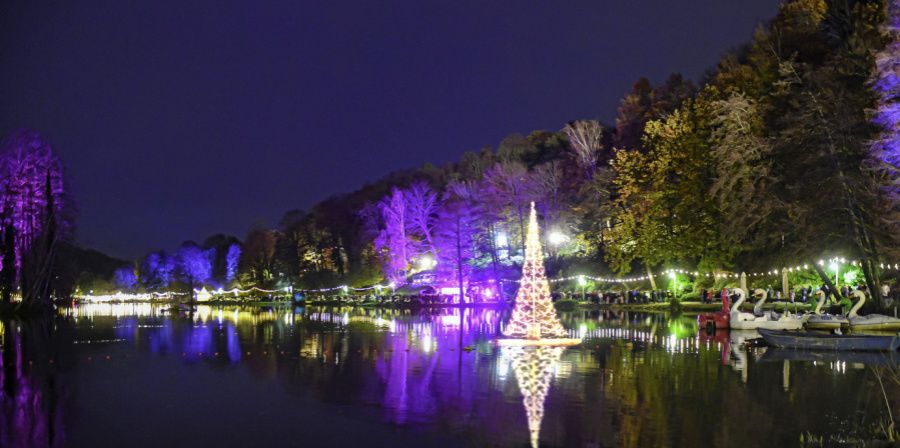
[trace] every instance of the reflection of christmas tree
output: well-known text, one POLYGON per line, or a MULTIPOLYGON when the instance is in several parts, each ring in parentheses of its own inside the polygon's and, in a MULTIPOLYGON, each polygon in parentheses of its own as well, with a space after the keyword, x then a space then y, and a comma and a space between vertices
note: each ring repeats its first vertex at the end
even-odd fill
POLYGON ((546 276, 538 233, 537 219, 533 202, 532 204, 526 239, 526 250, 520 287, 517 294, 514 308, 511 319, 503 334, 508 337, 533 339, 550 338, 565 338, 566 333, 559 320, 551 301, 548 281, 546 276))
POLYGON ((540 347, 514 347, 509 349, 510 360, 514 370, 523 399, 528 421, 532 447, 537 448, 539 443, 539 431, 544 412, 544 406, 546 398, 552 379, 553 369, 565 348, 557 346, 544 346, 540 347))

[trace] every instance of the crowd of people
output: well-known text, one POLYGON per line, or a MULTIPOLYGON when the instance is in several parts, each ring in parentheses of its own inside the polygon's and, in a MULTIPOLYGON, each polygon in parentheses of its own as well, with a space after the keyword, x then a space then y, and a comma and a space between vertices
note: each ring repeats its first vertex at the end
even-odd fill
MULTIPOLYGON (((658 303, 671 301, 674 297, 672 290, 627 290, 607 292, 562 292, 553 294, 553 300, 575 300, 581 302, 600 304, 639 304, 658 303)), ((868 295, 867 291, 865 286, 854 287, 844 284, 840 289, 840 298, 832 293, 825 284, 817 287, 809 286, 801 287, 791 291, 785 296, 781 290, 776 290, 771 286, 765 288, 767 300, 773 302, 787 302, 799 304, 815 304, 817 294, 822 290, 825 294, 825 305, 830 306, 850 297, 855 290, 859 290, 868 295)), ((699 290, 699 301, 703 303, 713 303, 721 300, 722 290, 708 289, 699 290)), ((881 293, 889 307, 898 293, 885 284, 881 293)), ((751 293, 756 289, 751 287, 746 301, 753 303, 761 298, 751 293)))

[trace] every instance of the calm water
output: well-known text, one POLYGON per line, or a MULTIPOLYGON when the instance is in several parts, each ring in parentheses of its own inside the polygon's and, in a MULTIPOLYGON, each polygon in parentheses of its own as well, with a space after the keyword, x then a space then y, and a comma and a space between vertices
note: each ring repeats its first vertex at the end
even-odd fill
MULTIPOLYGON (((835 445, 886 417, 885 399, 872 366, 897 363, 879 356, 785 361, 787 353, 769 349, 730 350, 731 343, 756 336, 752 333, 707 335, 698 329, 692 316, 673 318, 661 314, 576 312, 561 315, 565 326, 585 343, 576 347, 535 349, 495 348, 491 342, 508 316, 499 310, 446 310, 418 312, 348 308, 318 308, 271 310, 202 307, 192 315, 174 315, 149 304, 84 305, 50 322, 3 321, 0 378, 0 446, 150 446, 361 446, 478 446, 627 447, 706 446, 723 447, 798 446, 801 433, 811 433, 835 445)), ((893 382, 887 381, 887 397, 896 413, 900 397, 893 382)))

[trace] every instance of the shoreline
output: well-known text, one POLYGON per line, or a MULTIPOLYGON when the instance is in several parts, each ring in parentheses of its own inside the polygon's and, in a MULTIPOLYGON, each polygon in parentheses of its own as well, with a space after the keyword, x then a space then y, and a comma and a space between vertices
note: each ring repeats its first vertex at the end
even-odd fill
MULTIPOLYGON (((192 307, 197 305, 216 306, 245 306, 264 307, 273 306, 322 307, 347 306, 369 308, 401 309, 446 308, 511 308, 513 303, 499 302, 453 303, 379 303, 375 302, 361 303, 336 300, 326 301, 224 301, 178 302, 171 300, 131 300, 133 301, 78 302, 78 305, 94 303, 99 304, 141 304, 148 303, 163 306, 183 305, 192 307)), ((620 311, 663 312, 702 313, 722 310, 722 303, 679 302, 674 308, 672 302, 665 302, 634 304, 623 304, 554 302, 557 311, 599 311, 603 310, 620 311)), ((780 302, 770 303, 764 308, 767 310, 799 312, 809 311, 813 306, 780 302)), ((0 308, 0 313, 11 313, 16 304, 8 304, 0 308)), ((752 309, 752 304, 746 304, 741 309, 752 309)))

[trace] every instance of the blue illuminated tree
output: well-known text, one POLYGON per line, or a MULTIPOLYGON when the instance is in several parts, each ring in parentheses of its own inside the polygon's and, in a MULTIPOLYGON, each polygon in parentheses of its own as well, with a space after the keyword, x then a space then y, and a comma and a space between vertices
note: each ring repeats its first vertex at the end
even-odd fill
POLYGON ((231 282, 235 278, 237 271, 241 253, 241 249, 240 245, 236 244, 232 244, 228 249, 226 257, 226 282, 231 282))
POLYGON ((191 291, 193 291, 195 283, 202 283, 210 279, 212 272, 212 266, 215 255, 215 249, 204 250, 192 241, 189 241, 182 244, 175 256, 179 270, 185 280, 188 284, 191 291))
POLYGON ((133 266, 129 265, 130 266, 124 266, 117 269, 114 274, 114 282, 116 286, 123 289, 132 290, 137 286, 137 277, 133 266))
POLYGON ((165 251, 148 254, 140 264, 141 279, 144 286, 151 289, 158 288, 168 288, 174 279, 175 272, 177 267, 176 262, 173 258, 167 255, 165 251))
POLYGON ((872 141, 870 157, 870 162, 876 171, 884 177, 884 191, 893 202, 900 202, 900 4, 895 0, 890 0, 887 5, 888 19, 882 30, 889 40, 885 48, 875 54, 876 64, 870 83, 878 96, 876 111, 872 120, 881 130, 880 135, 872 141))

